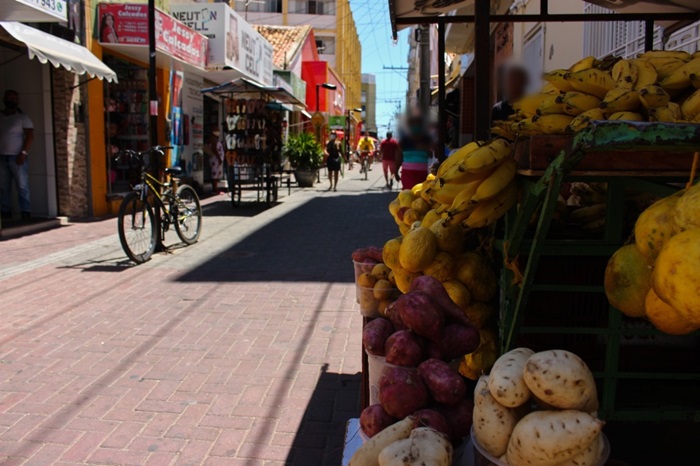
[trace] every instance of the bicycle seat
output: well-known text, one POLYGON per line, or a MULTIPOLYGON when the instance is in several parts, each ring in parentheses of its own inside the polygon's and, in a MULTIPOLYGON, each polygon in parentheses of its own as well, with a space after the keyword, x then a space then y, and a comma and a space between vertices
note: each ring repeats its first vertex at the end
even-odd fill
POLYGON ((183 171, 182 172, 182 167, 178 166, 175 166, 171 167, 165 168, 165 173, 169 174, 176 177, 182 175, 183 171))

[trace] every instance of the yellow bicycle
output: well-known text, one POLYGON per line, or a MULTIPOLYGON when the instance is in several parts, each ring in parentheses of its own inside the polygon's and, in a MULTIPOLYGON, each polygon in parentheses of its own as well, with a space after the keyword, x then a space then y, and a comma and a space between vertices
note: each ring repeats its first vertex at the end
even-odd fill
POLYGON ((154 252, 157 242, 157 234, 161 234, 161 241, 172 224, 181 241, 188 245, 195 243, 201 234, 202 212, 199 199, 195 191, 191 186, 184 184, 178 185, 178 179, 182 174, 182 167, 170 167, 165 169, 168 179, 164 184, 147 172, 144 156, 165 156, 165 151, 173 147, 156 146, 142 152, 129 150, 123 151, 118 155, 127 158, 131 166, 139 171, 139 183, 133 186, 133 190, 125 196, 120 206, 118 218, 118 233, 123 250, 131 260, 138 264, 148 261, 154 252), (154 202, 159 206, 162 214, 160 218, 155 217, 152 203, 154 202))

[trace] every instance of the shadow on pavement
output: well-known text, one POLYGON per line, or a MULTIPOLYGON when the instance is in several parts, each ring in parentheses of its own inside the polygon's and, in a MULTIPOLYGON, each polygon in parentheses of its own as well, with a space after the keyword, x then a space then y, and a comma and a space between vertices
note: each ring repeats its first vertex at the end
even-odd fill
POLYGON ((303 466, 312 465, 321 465, 336 466, 341 464, 344 441, 346 422, 352 417, 358 417, 360 410, 360 396, 361 374, 342 374, 326 372, 328 365, 324 364, 314 391, 305 411, 303 418, 295 436, 285 464, 303 466))
POLYGON ((224 252, 180 276, 176 281, 189 282, 238 282, 261 281, 304 282, 352 282, 354 278, 351 260, 351 254, 355 249, 372 245, 381 246, 390 238, 398 236, 398 230, 388 212, 388 204, 396 194, 389 192, 371 192, 359 195, 340 195, 315 198, 257 230, 224 252))
POLYGON ((274 203, 269 207, 263 202, 257 202, 254 200, 248 200, 244 198, 241 204, 233 208, 231 200, 228 196, 222 196, 221 200, 202 206, 203 217, 253 217, 278 204, 274 203))

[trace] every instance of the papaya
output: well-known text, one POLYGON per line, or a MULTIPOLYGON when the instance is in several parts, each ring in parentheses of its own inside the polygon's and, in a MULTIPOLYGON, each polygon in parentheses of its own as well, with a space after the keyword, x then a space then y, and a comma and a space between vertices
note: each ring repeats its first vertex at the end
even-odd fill
POLYGON ((417 221, 419 221, 419 216, 417 212, 410 208, 404 212, 403 216, 403 220, 404 224, 410 227, 411 226, 417 221))
POLYGON ((401 244, 399 252, 399 261, 402 268, 414 273, 420 272, 428 266, 435 258, 437 251, 437 241, 434 234, 428 228, 422 227, 418 227, 407 232, 401 244))
POLYGON ((677 234, 667 241, 656 260, 652 277, 653 288, 656 293, 664 302, 670 305, 694 325, 700 325, 700 275, 700 229, 692 229, 677 234))
POLYGON ((471 301, 471 296, 469 290, 460 282, 456 280, 450 280, 442 283, 450 298, 455 304, 463 310, 467 308, 471 301))
POLYGON ((444 252, 438 252, 431 264, 427 266, 423 272, 427 275, 431 276, 441 282, 445 282, 454 278, 454 274, 455 264, 452 256, 444 252))
POLYGON ((399 209, 401 207, 400 203, 398 199, 393 199, 389 204, 389 212, 390 212, 392 216, 396 217, 399 209))
POLYGON ((459 223, 452 223, 448 218, 441 218, 441 219, 433 223, 430 228, 437 240, 437 246, 439 250, 455 255, 459 254, 464 251, 465 243, 464 231, 459 223))
POLYGON ((436 222, 442 218, 442 215, 439 213, 434 209, 432 209, 427 212, 421 222, 421 226, 423 226, 429 228, 436 222))
POLYGON ((411 209, 416 212, 419 216, 423 216, 428 213, 431 209, 430 205, 423 199, 419 197, 413 201, 411 205, 411 209))
POLYGON ((390 240, 386 242, 383 248, 382 254, 382 258, 385 265, 392 270, 400 267, 399 258, 399 252, 401 244, 403 237, 399 237, 390 240))
POLYGON ((413 273, 400 267, 394 270, 393 269, 395 283, 396 287, 404 294, 409 292, 411 284, 413 280, 421 275, 421 273, 413 273))
POLYGON ((412 203, 416 198, 416 197, 412 192, 411 190, 403 190, 398 194, 398 198, 397 198, 399 202, 401 207, 410 207, 412 203))
POLYGON ((688 230, 695 228, 700 228, 700 182, 683 193, 677 202, 674 214, 674 222, 677 232, 688 230))
POLYGON ((664 244, 669 238, 675 234, 674 219, 674 210, 680 198, 680 193, 659 200, 647 208, 638 218, 634 226, 635 243, 639 251, 650 261, 655 260, 664 244))
POLYGON ((673 335, 682 335, 690 333, 699 328, 692 323, 674 308, 663 301, 657 296, 653 289, 650 289, 645 301, 646 316, 656 328, 665 333, 673 335))
POLYGON ((645 302, 647 294, 651 287, 651 267, 645 256, 639 250, 635 244, 629 244, 617 250, 608 262, 605 273, 604 282, 605 291, 610 304, 629 317, 643 317, 645 313, 645 302))

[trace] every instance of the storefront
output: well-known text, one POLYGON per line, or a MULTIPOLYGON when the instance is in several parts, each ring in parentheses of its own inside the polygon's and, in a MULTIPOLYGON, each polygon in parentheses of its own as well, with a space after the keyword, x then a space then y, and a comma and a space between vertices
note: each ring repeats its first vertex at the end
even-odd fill
POLYGON ((328 136, 328 121, 331 116, 345 116, 345 84, 328 62, 322 61, 306 61, 302 63, 302 79, 307 83, 306 92, 306 99, 309 109, 322 113, 325 119, 325 123, 321 131, 322 140, 326 140, 328 136), (326 87, 324 84, 331 85, 326 87))
POLYGON ((80 86, 90 79, 116 81, 116 74, 96 57, 76 42, 82 42, 82 17, 69 16, 66 1, 60 1, 42 5, 39 1, 0 1, 0 92, 15 90, 19 95, 21 111, 31 119, 34 128, 33 141, 27 157, 31 219, 19 218, 24 209, 20 205, 16 188, 12 185, 12 219, 4 218, 4 227, 22 227, 58 216, 81 217, 89 214, 89 162, 86 148, 85 125, 85 86, 80 86), (58 23, 59 21, 72 27, 51 24, 50 30, 65 37, 73 37, 72 42, 45 32, 49 27, 40 23, 58 23), (37 27, 31 27, 16 21, 33 22, 37 27))

